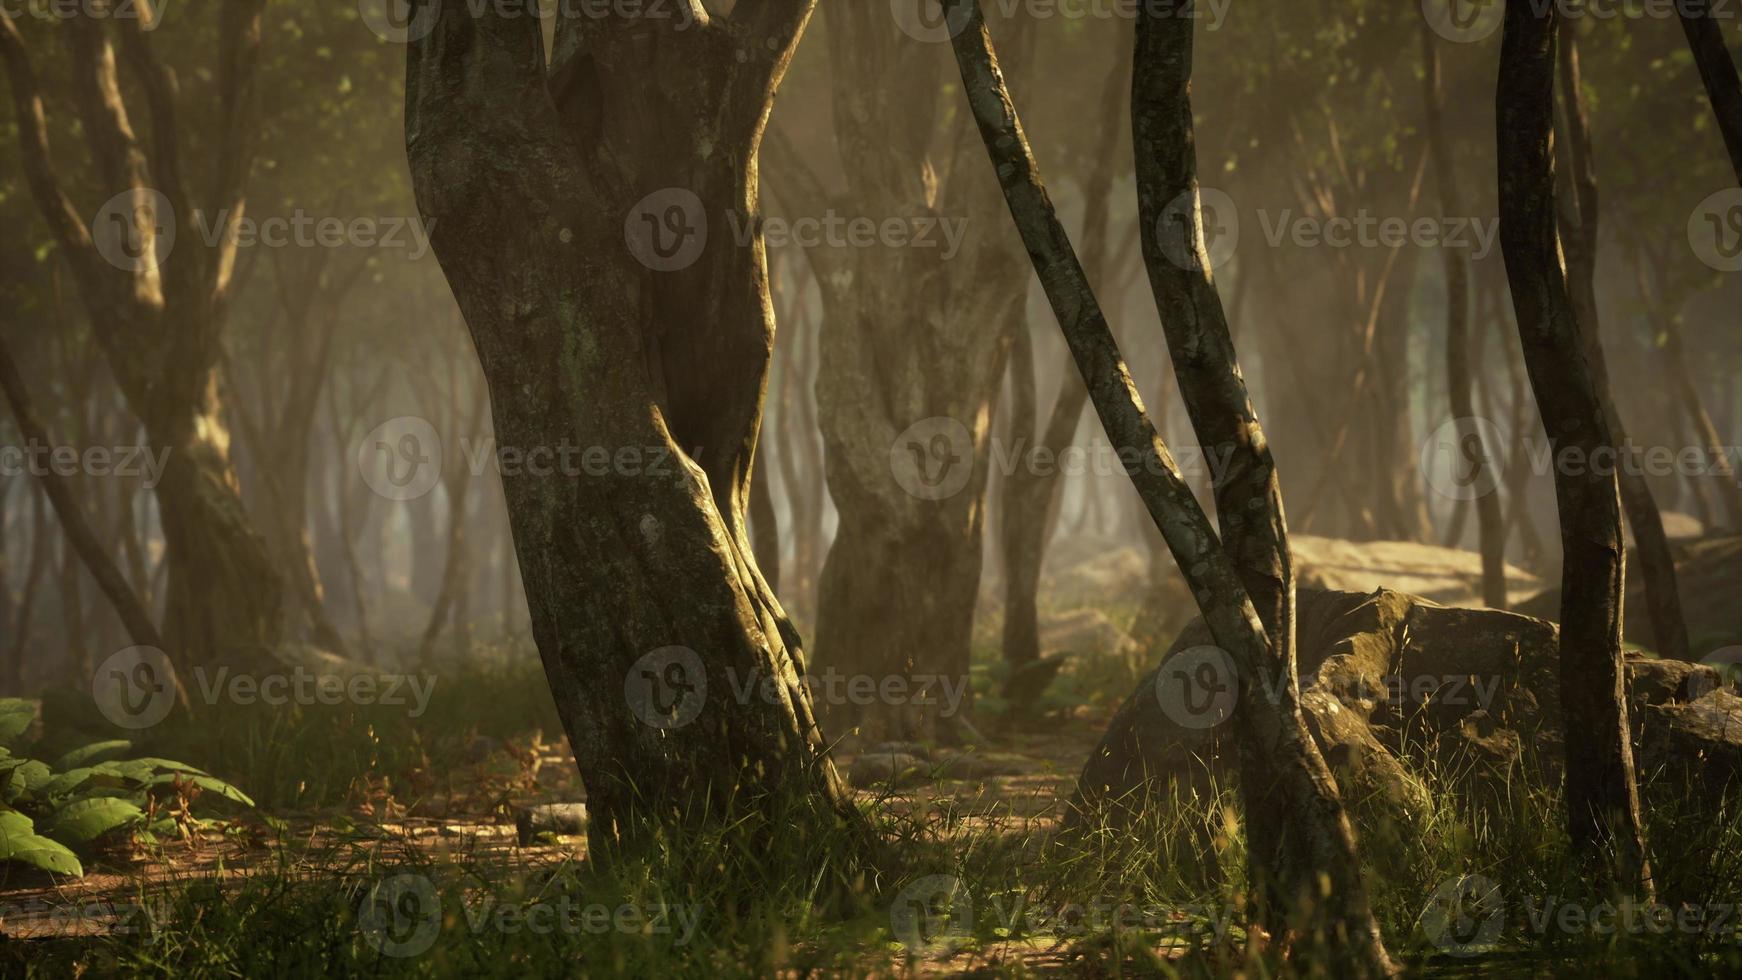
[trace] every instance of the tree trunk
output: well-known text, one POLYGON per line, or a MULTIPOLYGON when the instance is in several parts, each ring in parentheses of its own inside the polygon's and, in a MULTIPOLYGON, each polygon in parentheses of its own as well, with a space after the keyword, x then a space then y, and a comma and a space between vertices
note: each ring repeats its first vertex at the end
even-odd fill
POLYGON ((215 369, 230 292, 237 239, 229 233, 209 248, 187 233, 172 251, 159 238, 163 224, 194 215, 194 200, 239 223, 256 124, 250 111, 259 54, 262 0, 222 4, 219 16, 215 83, 219 104, 211 139, 217 148, 208 185, 192 191, 185 185, 176 115, 177 91, 172 73, 155 59, 148 31, 123 30, 124 52, 150 107, 153 136, 148 148, 136 138, 120 91, 105 9, 92 10, 64 19, 73 59, 73 95, 103 187, 122 191, 88 228, 65 194, 49 152, 42 105, 23 39, 9 17, 0 17, 0 57, 7 63, 19 122, 21 153, 31 192, 73 271, 92 326, 118 384, 144 426, 150 448, 165 457, 158 495, 170 577, 162 634, 171 655, 186 662, 257 658, 277 644, 281 625, 281 583, 261 537, 249 523, 239 495, 216 390, 215 369))
POLYGON ((747 848, 803 847, 807 830, 839 821, 867 831, 830 762, 812 714, 800 641, 754 563, 743 517, 773 334, 761 237, 740 245, 719 221, 758 219, 756 151, 775 90, 811 10, 811 0, 756 3, 679 31, 665 21, 557 17, 554 70, 547 73, 539 21, 491 8, 475 15, 463 0, 425 0, 413 13, 434 19, 408 52, 406 139, 420 213, 434 222, 433 246, 470 329, 489 388, 499 447, 527 451, 576 445, 641 456, 640 464, 578 475, 561 467, 503 467, 502 478, 538 647, 587 792, 594 855, 653 843, 663 826, 729 826, 747 848))
POLYGON ((1690 645, 1679 594, 1675 564, 1656 501, 1630 443, 1625 424, 1612 395, 1601 334, 1595 284, 1600 212, 1588 117, 1583 93, 1575 22, 1562 30, 1559 66, 1563 113, 1559 116, 1566 135, 1561 144, 1569 170, 1557 189, 1568 287, 1602 413, 1608 423, 1624 510, 1636 545, 1657 652, 1669 660, 1692 660, 1690 645))
MULTIPOLYGON (((1623 691, 1622 630, 1625 561, 1619 487, 1613 471, 1604 476, 1597 468, 1556 466, 1555 481, 1563 551, 1560 685, 1566 728, 1584 735, 1567 739, 1565 784, 1569 832, 1577 852, 1594 864, 1607 864, 1617 885, 1635 895, 1649 894, 1651 885, 1623 691)), ((1558 10, 1551 4, 1538 13, 1533 0, 1508 0, 1498 81, 1497 128, 1501 240, 1528 373, 1553 453, 1574 450, 1590 461, 1593 453, 1614 445, 1593 376, 1583 355, 1584 345, 1561 264, 1555 212, 1555 169, 1552 151, 1558 10)))
MULTIPOLYGON (((1024 681, 1020 672, 1041 659, 1038 607, 1039 581, 1063 482, 1058 467, 1018 465, 1007 475, 1001 499, 1001 539, 1005 569, 1005 615, 1002 652, 1008 670, 1005 691, 1007 697, 1021 691, 1039 695, 1040 689, 1024 681)), ((1107 263, 1110 199, 1121 129, 1120 122, 1130 71, 1129 48, 1109 66, 1100 101, 1105 113, 1092 158, 1094 165, 1082 187, 1085 209, 1082 232, 1085 269, 1106 288, 1108 273, 1107 263)), ((1032 447, 1047 459, 1056 461, 1077 434, 1088 392, 1067 364, 1039 442, 1034 441, 1034 368, 1031 342, 1025 326, 1017 332, 1027 355, 1012 366, 1018 389, 1027 395, 1011 408, 1018 422, 1012 429, 1010 450, 1025 457, 1032 447)), ((1027 705, 1014 703, 1013 708, 1020 713, 1027 705)), ((1026 290, 1019 293, 1026 303, 1026 290)))
MULTIPOLYGON (((1469 479, 1494 467, 1475 419, 1470 361, 1469 321, 1470 317, 1468 256, 1459 248, 1441 247, 1446 285, 1446 374, 1449 399, 1459 441, 1460 461, 1470 464, 1469 479)), ((1441 64, 1433 30, 1424 22, 1421 32, 1426 70, 1425 82, 1426 126, 1443 215, 1449 217, 1463 214, 1456 178, 1456 166, 1444 127, 1441 64)), ((1484 603, 1490 608, 1505 609, 1507 605, 1505 574, 1505 539, 1498 480, 1476 499, 1479 547, 1482 558, 1484 603)))
POLYGON ((1720 19, 1715 16, 1712 1, 1681 0, 1676 7, 1738 181, 1742 185, 1742 81, 1726 44, 1720 19))
POLYGON ((1242 691, 1232 715, 1239 736, 1250 845, 1260 890, 1287 896, 1287 908, 1262 907, 1265 923, 1282 926, 1275 914, 1299 911, 1348 972, 1377 975, 1395 973, 1369 909, 1353 835, 1329 770, 1304 727, 1293 666, 1294 593, 1278 484, 1240 375, 1210 275, 1197 196, 1189 98, 1192 20, 1144 11, 1139 21, 1133 88, 1134 137, 1147 261, 1185 398, 1203 446, 1232 448, 1235 454, 1217 488, 1228 543, 1222 545, 1144 410, 1125 363, 1065 232, 1053 211, 1009 96, 976 0, 947 0, 944 11, 961 28, 953 40, 968 101, 1015 221, 1113 445, 1139 458, 1131 477, 1220 644, 1234 662, 1242 691), (1256 812, 1254 802, 1263 800, 1269 814, 1256 812), (1265 836, 1287 825, 1288 835, 1265 836), (1274 679, 1262 694, 1260 678, 1274 679))
MULTIPOLYGON (((803 212, 935 217, 968 230, 955 254, 890 242, 867 248, 818 247, 806 250, 824 302, 816 393, 828 488, 840 520, 820 576, 816 628, 817 662, 832 673, 902 685, 909 694, 929 684, 961 691, 959 699, 931 694, 828 704, 830 727, 856 727, 866 738, 971 738, 970 644, 983 564, 984 499, 989 470, 990 424, 1027 276, 1013 237, 982 217, 997 213, 996 187, 979 168, 945 168, 931 151, 948 116, 942 80, 949 55, 939 46, 914 43, 878 4, 849 3, 826 6, 832 66, 835 140, 848 185, 845 200, 827 192, 816 179, 793 180, 803 212)), ((955 121, 944 146, 973 139, 964 122, 955 121)), ((807 170, 783 165, 783 176, 806 177, 807 170)))

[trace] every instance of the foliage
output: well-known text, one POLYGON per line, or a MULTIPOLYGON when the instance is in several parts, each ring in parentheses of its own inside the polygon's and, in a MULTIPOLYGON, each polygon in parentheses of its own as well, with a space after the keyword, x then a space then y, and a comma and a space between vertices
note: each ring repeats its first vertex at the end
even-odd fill
POLYGON ((251 808, 254 802, 238 788, 190 765, 162 758, 119 759, 134 747, 129 740, 113 739, 89 743, 59 757, 52 765, 12 751, 33 722, 35 705, 20 699, 0 699, 0 862, 9 861, 61 874, 83 876, 84 870, 75 849, 87 848, 107 836, 126 830, 149 842, 161 836, 186 836, 212 822, 194 815, 192 804, 206 794, 251 808))

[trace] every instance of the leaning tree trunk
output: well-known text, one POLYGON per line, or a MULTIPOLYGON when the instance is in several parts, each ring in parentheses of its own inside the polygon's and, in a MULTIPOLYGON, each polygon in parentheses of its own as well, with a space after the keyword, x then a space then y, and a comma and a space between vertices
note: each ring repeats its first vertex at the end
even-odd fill
POLYGON ((1715 14, 1716 0, 1681 0, 1676 7, 1738 181, 1742 184, 1742 81, 1725 41, 1722 22, 1715 14))
POLYGON ((1287 898, 1287 908, 1261 907, 1270 926, 1284 927, 1280 914, 1297 913, 1349 973, 1395 973, 1369 906, 1352 830, 1329 770, 1304 726, 1293 665, 1294 591, 1277 479, 1240 376, 1209 272, 1197 195, 1189 97, 1192 20, 1145 12, 1139 21, 1133 87, 1134 139, 1146 228, 1146 252, 1182 389, 1203 445, 1235 448, 1218 490, 1225 529, 1235 535, 1223 546, 1148 416, 1068 237, 1054 213, 1007 89, 976 0, 946 0, 945 12, 959 28, 954 44, 968 101, 1009 207, 1099 415, 1116 447, 1136 455, 1132 479, 1234 670, 1240 693, 1230 717, 1239 738, 1251 853, 1260 882, 1287 898), (1160 220, 1171 204, 1179 209, 1173 220, 1160 220), (1262 817, 1254 809, 1258 801, 1274 816, 1262 817), (1260 836, 1287 826, 1286 837, 1260 836), (1173 257, 1173 272, 1157 267, 1173 257))
POLYGON ((554 70, 547 72, 539 21, 490 8, 475 15, 464 0, 421 0, 412 10, 430 29, 408 52, 406 139, 420 213, 432 223, 434 248, 467 322, 487 379, 498 445, 506 449, 598 447, 630 464, 579 473, 560 466, 502 466, 503 484, 538 647, 588 794, 590 840, 600 854, 650 843, 664 826, 726 826, 749 847, 765 847, 834 820, 864 827, 829 759, 813 716, 799 639, 754 563, 744 515, 773 335, 761 237, 735 241, 727 220, 757 221, 757 152, 771 100, 814 2, 758 2, 679 31, 665 21, 557 17, 554 70))
MULTIPOLYGON (((968 658, 981 577, 992 415, 1013 331, 1020 322, 1026 271, 1013 237, 982 217, 997 213, 996 187, 979 168, 944 168, 930 151, 947 116, 943 78, 948 55, 940 46, 913 43, 881 4, 841 3, 826 7, 833 78, 833 126, 847 187, 844 197, 831 194, 787 152, 782 162, 783 200, 796 200, 806 212, 931 217, 966 230, 957 252, 885 242, 870 248, 817 247, 806 250, 824 305, 816 395, 829 491, 840 520, 819 579, 815 650, 823 669, 877 682, 905 679, 907 692, 929 692, 869 704, 829 703, 830 727, 856 727, 866 738, 973 738, 968 658)), ((959 120, 947 131, 946 147, 973 137, 959 120)))
POLYGON ((189 190, 177 125, 177 89, 173 74, 157 60, 139 21, 114 19, 100 3, 63 21, 71 43, 74 102, 103 188, 118 193, 89 228, 61 187, 49 150, 41 98, 25 44, 10 15, 0 15, 0 56, 7 64, 17 112, 23 163, 30 189, 75 277, 93 329, 115 378, 144 427, 151 450, 167 455, 157 493, 170 573, 162 635, 172 655, 189 662, 260 658, 277 644, 281 626, 281 583, 261 536, 248 521, 240 498, 214 378, 231 288, 232 270, 256 123, 250 108, 259 61, 262 0, 239 0, 220 7, 215 80, 218 101, 209 182, 189 190), (123 50, 150 107, 153 137, 148 147, 136 138, 120 88, 109 30, 122 31, 123 50), (229 218, 230 226, 211 248, 186 232, 170 251, 159 229, 178 218, 187 227, 197 204, 229 218))
POLYGON ((1558 61, 1563 109, 1560 119, 1564 129, 1562 148, 1569 166, 1566 178, 1558 188, 1566 274, 1571 298, 1602 411, 1608 423, 1625 515, 1634 537, 1657 652, 1666 659, 1693 660, 1679 592, 1675 562, 1653 493, 1641 469, 1627 462, 1632 452, 1625 424, 1613 398, 1601 335, 1595 284, 1600 211, 1587 109, 1583 94, 1574 21, 1562 31, 1562 45, 1558 61))
MULTIPOLYGON (((1576 850, 1594 864, 1608 862, 1617 885, 1635 894, 1648 894, 1651 888, 1624 694, 1622 631, 1625 559, 1619 487, 1614 474, 1556 466, 1555 483, 1563 549, 1560 690, 1567 729, 1584 735, 1566 740, 1565 790, 1569 832, 1576 850)), ((1561 264, 1555 205, 1555 169, 1552 151, 1558 10, 1550 4, 1539 13, 1533 0, 1508 0, 1498 81, 1497 130, 1501 241, 1528 373, 1553 453, 1576 450, 1587 460, 1613 443, 1561 264)))
MULTIPOLYGON (((1459 442, 1459 452, 1472 468, 1469 476, 1475 480, 1482 471, 1492 472, 1495 467, 1475 420, 1470 362, 1469 259, 1462 249, 1442 247, 1446 288, 1446 373, 1449 398, 1459 442)), ((1426 126, 1443 215, 1449 217, 1462 214, 1452 150, 1445 134, 1440 60, 1433 30, 1424 22, 1422 32, 1425 63, 1426 126)), ((1505 538, 1498 479, 1489 478, 1490 487, 1476 498, 1479 548, 1482 559, 1484 603, 1491 608, 1505 609, 1507 605, 1504 546, 1505 538)))

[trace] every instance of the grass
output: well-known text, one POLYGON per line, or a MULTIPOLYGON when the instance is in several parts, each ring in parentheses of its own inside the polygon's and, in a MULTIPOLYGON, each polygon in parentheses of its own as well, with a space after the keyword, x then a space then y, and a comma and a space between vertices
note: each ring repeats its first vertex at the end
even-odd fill
MULTIPOLYGON (((561 731, 535 662, 443 674, 422 718, 383 707, 310 707, 222 712, 195 729, 165 725, 148 736, 147 750, 202 765, 253 793, 265 813, 319 822, 318 835, 273 822, 246 875, 193 871, 107 900, 137 908, 121 934, 0 944, 0 973, 9 976, 125 975, 398 977, 584 975, 745 977, 822 972, 862 975, 973 968, 992 975, 1023 975, 1041 967, 1088 975, 1314 976, 1318 959, 1304 946, 1285 962, 1275 945, 1250 943, 1242 926, 1245 846, 1233 787, 1155 801, 1129 829, 1058 835, 1049 819, 1013 816, 995 795, 871 799, 864 808, 889 849, 878 863, 836 866, 847 841, 744 848, 732 827, 670 839, 637 856, 598 866, 550 848, 497 851, 410 839, 388 821, 358 818, 358 805, 385 786, 409 800, 459 788, 441 782, 469 766, 479 738, 493 745, 500 784, 486 794, 483 817, 529 786, 515 775, 515 744, 561 731)), ((1692 976, 1742 972, 1742 914, 1721 912, 1742 903, 1742 813, 1734 801, 1702 810, 1666 781, 1644 785, 1659 902, 1673 925, 1603 932, 1562 909, 1598 910, 1613 897, 1590 893, 1569 854, 1557 789, 1520 767, 1492 800, 1480 803, 1450 790, 1458 774, 1431 767, 1413 773, 1435 789, 1428 811, 1401 815, 1370 801, 1352 801, 1378 919, 1392 951, 1423 975, 1559 975, 1600 969, 1612 976, 1692 976), (1439 900, 1479 875, 1462 905, 1439 900), (1672 922, 1690 908, 1706 917, 1692 930, 1672 922)))

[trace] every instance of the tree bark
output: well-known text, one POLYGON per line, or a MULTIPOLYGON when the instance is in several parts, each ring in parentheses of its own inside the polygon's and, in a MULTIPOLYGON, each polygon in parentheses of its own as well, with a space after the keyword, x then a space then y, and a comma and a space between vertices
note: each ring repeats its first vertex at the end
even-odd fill
MULTIPOLYGON (((1605 864, 1617 885, 1636 895, 1648 894, 1651 886, 1623 689, 1622 628, 1625 558, 1619 488, 1613 471, 1604 476, 1597 467, 1556 467, 1555 482, 1563 551, 1560 688, 1567 729, 1585 734, 1566 740, 1565 790, 1569 832, 1576 851, 1593 864, 1605 864)), ((1555 212, 1555 168, 1552 150, 1558 9, 1550 4, 1539 13, 1533 0, 1508 0, 1497 89, 1497 145, 1502 246, 1527 368, 1552 451, 1576 450, 1586 459, 1614 445, 1590 367, 1561 264, 1555 212)))
MULTIPOLYGON (((1495 467, 1475 420, 1469 355, 1470 283, 1468 256, 1459 248, 1441 247, 1446 287, 1446 376, 1452 415, 1456 421, 1460 450, 1474 471, 1495 467)), ((1425 122, 1443 215, 1450 217, 1463 214, 1452 152, 1445 130, 1440 58, 1433 31, 1424 21, 1421 31, 1425 64, 1425 122)), ((1508 605, 1505 578, 1505 535, 1499 495, 1499 480, 1493 488, 1476 499, 1479 547, 1482 558, 1484 603, 1490 608, 1503 609, 1508 605)))
POLYGON ((727 827, 746 848, 803 847, 809 829, 839 824, 869 834, 831 764, 812 714, 799 639, 756 566, 745 526, 746 487, 759 426, 773 329, 761 236, 739 245, 723 226, 702 239, 699 223, 758 219, 757 151, 773 95, 813 6, 812 0, 741 3, 730 18, 712 18, 692 3, 696 23, 557 16, 554 69, 547 73, 539 20, 493 8, 475 14, 464 0, 421 0, 412 14, 433 17, 428 35, 411 43, 407 61, 406 146, 420 211, 433 224, 432 245, 462 310, 488 381, 497 440, 504 449, 576 446, 643 454, 643 463, 580 476, 561 467, 503 467, 503 483, 538 648, 587 790, 592 852, 600 857, 654 843, 663 827, 727 827), (660 263, 687 248, 695 253, 689 266, 660 263), (651 217, 660 234, 638 239, 651 217))
POLYGON ((1613 397, 1603 345, 1595 287, 1600 210, 1588 116, 1582 88, 1575 22, 1563 28, 1558 62, 1563 110, 1559 118, 1566 134, 1562 145, 1569 167, 1557 193, 1568 288, 1602 412, 1608 424, 1626 520, 1632 530, 1643 579, 1656 650, 1663 657, 1676 660, 1693 660, 1680 598, 1675 563, 1655 498, 1633 451, 1622 416, 1613 397))
MULTIPOLYGON (((1250 801, 1265 800, 1288 826, 1296 860, 1283 860, 1276 871, 1289 876, 1282 890, 1350 972, 1377 975, 1395 973, 1370 910, 1350 824, 1328 769, 1304 726, 1292 664, 1293 582, 1276 479, 1240 378, 1209 272, 1196 194, 1189 101, 1191 19, 1144 12, 1139 22, 1133 88, 1134 143, 1138 159, 1142 209, 1159 217, 1175 197, 1166 190, 1177 182, 1188 196, 1179 221, 1162 224, 1145 235, 1165 235, 1145 248, 1158 298, 1180 296, 1183 306, 1162 306, 1181 384, 1204 446, 1237 446, 1237 456, 1217 491, 1227 500, 1258 501, 1252 515, 1225 509, 1225 526, 1239 535, 1223 546, 1149 419, 1072 245, 1054 213, 1002 76, 976 0, 947 0, 944 10, 958 28, 954 44, 968 101, 1013 217, 1103 423, 1116 447, 1138 456, 1132 477, 1220 645, 1235 662, 1242 692, 1232 719, 1239 735, 1248 827, 1256 816, 1250 801), (1176 275, 1154 268, 1170 248, 1182 261, 1176 275), (1262 677, 1275 679, 1261 694, 1262 677)), ((1255 831, 1250 846, 1259 870, 1282 849, 1255 831)))
POLYGON ((1742 184, 1742 80, 1727 46, 1720 20, 1713 15, 1713 6, 1710 0, 1681 0, 1676 5, 1682 25, 1710 102, 1739 184, 1742 184))

